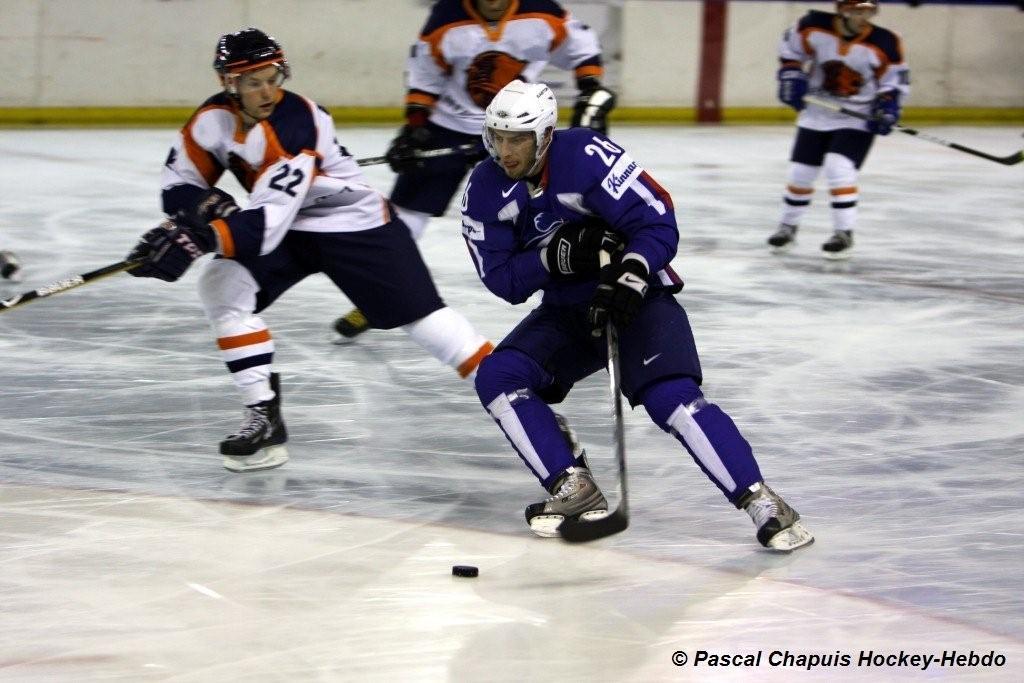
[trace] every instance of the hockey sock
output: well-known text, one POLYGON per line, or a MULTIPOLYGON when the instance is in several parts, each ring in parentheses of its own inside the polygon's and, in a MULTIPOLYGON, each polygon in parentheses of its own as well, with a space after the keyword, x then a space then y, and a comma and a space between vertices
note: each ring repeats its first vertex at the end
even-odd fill
POLYGON ((674 435, 684 446, 699 466, 732 503, 752 484, 763 480, 749 444, 743 437, 730 417, 716 405, 707 401, 697 385, 691 378, 673 378, 654 385, 644 392, 643 405, 652 419, 661 429, 674 435))
POLYGON ((395 210, 401 220, 409 229, 413 239, 418 241, 422 236, 431 217, 430 214, 411 210, 396 206, 395 210))
POLYGON ((251 405, 274 398, 274 393, 270 386, 270 374, 274 351, 274 343, 268 329, 259 316, 251 316, 244 321, 220 321, 214 326, 218 335, 217 343, 221 351, 222 357, 232 377, 233 381, 240 391, 245 405, 251 405))
POLYGON ((448 307, 444 307, 402 328, 412 339, 440 361, 456 369, 460 376, 464 378, 472 376, 483 359, 493 349, 493 345, 485 338, 477 333, 470 323, 459 313, 448 307))
POLYGON ((783 195, 783 206, 780 220, 781 224, 798 226, 804 214, 810 205, 813 192, 813 186, 821 167, 804 164, 797 162, 792 162, 789 170, 787 187, 783 195))
POLYGON ((831 202, 831 216, 834 230, 854 230, 857 218, 858 189, 857 187, 858 171, 853 161, 843 155, 829 152, 825 157, 824 165, 825 173, 830 188, 831 202))
POLYGON ((505 350, 489 356, 481 365, 476 380, 477 394, 487 411, 498 424, 517 453, 548 491, 555 480, 566 468, 575 465, 573 455, 550 407, 535 395, 534 388, 543 388, 551 383, 552 377, 532 359, 516 350, 505 350))

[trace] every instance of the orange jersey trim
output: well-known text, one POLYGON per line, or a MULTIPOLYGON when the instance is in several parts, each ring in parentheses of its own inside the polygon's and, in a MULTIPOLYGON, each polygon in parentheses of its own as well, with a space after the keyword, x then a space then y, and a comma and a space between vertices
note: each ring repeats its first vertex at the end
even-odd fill
POLYGON ((217 235, 220 248, 220 254, 227 258, 234 258, 236 251, 232 235, 229 227, 225 220, 221 219, 216 219, 209 224, 217 235))
POLYGON ((214 186, 223 171, 210 159, 210 153, 197 142, 192 134, 192 128, 200 116, 207 111, 220 110, 232 111, 231 107, 220 105, 212 105, 200 109, 185 126, 182 132, 185 151, 189 159, 200 173, 209 186, 214 186))
POLYGON ((254 332, 235 336, 218 338, 217 343, 221 350, 228 350, 271 341, 271 336, 268 328, 254 332))

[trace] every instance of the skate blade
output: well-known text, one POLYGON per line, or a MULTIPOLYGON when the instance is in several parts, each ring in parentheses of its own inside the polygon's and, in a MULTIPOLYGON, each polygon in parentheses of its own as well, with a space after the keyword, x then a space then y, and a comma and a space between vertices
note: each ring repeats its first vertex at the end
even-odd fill
POLYGON ((279 467, 289 460, 286 448, 282 445, 277 445, 264 448, 255 454, 248 456, 226 456, 222 463, 224 468, 233 472, 245 472, 265 470, 279 467))
POLYGON ((810 544, 814 542, 814 536, 798 521, 792 525, 776 534, 768 541, 767 549, 775 552, 788 553, 796 549, 810 544))
POLYGON ((789 253, 795 245, 794 241, 789 243, 785 245, 779 246, 775 246, 769 245, 770 251, 772 254, 779 255, 783 255, 789 253))
MULTIPOLYGON (((539 515, 532 518, 529 523, 531 529, 536 535, 546 538, 555 538, 560 537, 559 529, 564 519, 564 515, 539 515)), ((583 521, 594 521, 606 517, 610 512, 606 509, 600 510, 593 510, 582 513, 578 518, 583 521)))
POLYGON ((841 252, 823 252, 823 257, 828 260, 833 261, 841 261, 850 259, 852 255, 851 253, 851 249, 847 249, 841 252))
POLYGON ((346 346, 354 343, 357 341, 357 337, 346 337, 337 333, 333 333, 329 340, 333 345, 346 346))

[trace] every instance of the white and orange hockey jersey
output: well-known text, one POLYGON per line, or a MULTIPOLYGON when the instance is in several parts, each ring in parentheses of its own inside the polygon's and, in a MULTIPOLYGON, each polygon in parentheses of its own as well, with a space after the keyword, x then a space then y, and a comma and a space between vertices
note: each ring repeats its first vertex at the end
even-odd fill
MULTIPOLYGON (((779 50, 780 61, 784 64, 795 64, 809 70, 809 93, 836 99, 847 108, 867 114, 875 97, 881 92, 897 92, 901 104, 906 101, 910 88, 909 69, 905 61, 900 37, 890 30, 869 24, 857 35, 849 39, 844 38, 839 28, 840 17, 834 13, 811 11, 784 33, 779 50)), ((867 122, 809 104, 801 111, 797 123, 800 127, 816 130, 832 130, 843 128, 867 130, 867 122)))
POLYGON ((603 76, 600 46, 596 34, 586 25, 572 17, 567 10, 551 0, 512 0, 500 21, 489 22, 477 12, 473 0, 439 0, 435 5, 407 61, 407 105, 418 105, 432 109, 430 120, 446 128, 468 134, 481 134, 485 107, 500 89, 516 78, 534 82, 549 62, 559 68, 573 71, 577 79, 603 76))
POLYGON ((283 90, 272 114, 245 133, 237 104, 225 93, 215 95, 202 104, 180 131, 165 164, 161 181, 163 208, 168 215, 194 207, 198 196, 216 183, 226 169, 230 171, 249 194, 248 207, 212 224, 217 233, 221 255, 233 258, 249 258, 271 252, 290 230, 317 232, 354 232, 378 227, 392 219, 386 198, 368 183, 352 156, 336 141, 334 123, 329 113, 308 98, 283 90))

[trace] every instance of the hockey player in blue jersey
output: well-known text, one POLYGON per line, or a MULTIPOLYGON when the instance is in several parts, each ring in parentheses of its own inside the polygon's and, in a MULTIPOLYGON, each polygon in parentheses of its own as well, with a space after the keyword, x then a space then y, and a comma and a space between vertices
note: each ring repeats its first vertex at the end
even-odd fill
POLYGON ((751 514, 760 543, 771 549, 786 551, 811 543, 814 537, 799 523, 799 515, 765 484, 752 450, 729 416, 701 393, 702 372, 687 315, 673 295, 683 286, 669 264, 677 250, 678 232, 671 196, 635 161, 606 135, 584 128, 554 131, 557 115, 555 97, 546 85, 515 80, 503 88, 486 109, 484 142, 491 157, 473 169, 463 199, 463 233, 480 277, 490 291, 516 305, 541 289, 543 302, 523 319, 481 364, 475 381, 479 398, 518 454, 552 496, 526 508, 526 520, 537 535, 553 537, 565 518, 594 519, 607 515, 607 503, 584 461, 577 457, 548 404, 561 402, 575 383, 604 367, 607 353, 603 333, 609 319, 619 330, 622 390, 632 406, 642 405, 660 428, 676 437, 730 502, 751 514), (599 268, 599 251, 615 253, 610 266, 599 268))

